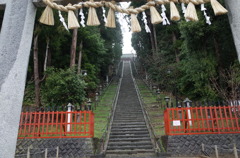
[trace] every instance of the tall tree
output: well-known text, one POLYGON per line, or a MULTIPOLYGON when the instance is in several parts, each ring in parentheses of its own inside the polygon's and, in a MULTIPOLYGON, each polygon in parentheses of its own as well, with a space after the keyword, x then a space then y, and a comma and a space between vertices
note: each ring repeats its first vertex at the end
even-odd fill
MULTIPOLYGON (((72 41, 70 55, 70 66, 71 68, 75 66, 76 58, 76 52, 77 42, 78 32, 78 28, 74 29, 73 28, 72 41)), ((77 11, 75 11, 75 14, 77 18, 78 16, 77 11)))
POLYGON ((34 77, 35 93, 35 104, 38 108, 41 105, 40 100, 40 83, 39 74, 39 70, 38 63, 39 65, 38 54, 38 40, 39 34, 37 33, 34 38, 34 53, 33 57, 34 63, 34 77))

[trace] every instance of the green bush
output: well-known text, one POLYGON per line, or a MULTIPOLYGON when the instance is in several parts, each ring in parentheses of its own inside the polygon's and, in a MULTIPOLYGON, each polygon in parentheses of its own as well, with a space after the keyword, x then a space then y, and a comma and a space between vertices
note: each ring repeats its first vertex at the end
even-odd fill
POLYGON ((47 105, 54 106, 58 106, 65 105, 69 103, 75 104, 80 104, 84 101, 85 97, 85 93, 84 89, 86 86, 86 84, 83 79, 81 75, 76 74, 76 70, 70 69, 65 70, 63 69, 49 68, 46 73, 47 77, 45 82, 42 88, 42 94, 43 100, 47 105))

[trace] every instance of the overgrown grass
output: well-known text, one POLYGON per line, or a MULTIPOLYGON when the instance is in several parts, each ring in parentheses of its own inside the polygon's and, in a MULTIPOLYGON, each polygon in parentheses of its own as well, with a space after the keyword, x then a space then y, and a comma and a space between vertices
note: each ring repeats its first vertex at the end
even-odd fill
POLYGON ((165 96, 165 94, 161 94, 158 96, 151 91, 150 91, 146 85, 142 80, 138 79, 137 80, 137 84, 146 109, 148 113, 151 123, 153 127, 154 132, 156 136, 156 137, 160 138, 161 136, 165 135, 164 122, 164 117, 163 112, 164 114, 164 107, 162 103, 157 101, 158 98, 163 101, 165 96))
POLYGON ((96 110, 94 110, 95 118, 95 124, 94 129, 95 137, 100 139, 104 133, 107 125, 109 115, 111 111, 112 106, 116 92, 117 87, 117 83, 113 82, 108 88, 102 95, 100 98, 100 100, 97 106, 96 105, 96 110))

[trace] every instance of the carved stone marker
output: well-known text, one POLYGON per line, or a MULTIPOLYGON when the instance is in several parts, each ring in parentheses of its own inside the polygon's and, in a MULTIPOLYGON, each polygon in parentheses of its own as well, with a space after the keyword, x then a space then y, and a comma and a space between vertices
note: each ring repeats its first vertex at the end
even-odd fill
POLYGON ((0 4, 1 6, 5 5, 5 10, 3 22, 1 31, 0 36, 0 158, 13 158, 14 156, 17 138, 19 122, 24 92, 24 89, 26 77, 29 58, 30 51, 32 40, 34 23, 35 19, 36 9, 31 0, 0 0, 0 4))

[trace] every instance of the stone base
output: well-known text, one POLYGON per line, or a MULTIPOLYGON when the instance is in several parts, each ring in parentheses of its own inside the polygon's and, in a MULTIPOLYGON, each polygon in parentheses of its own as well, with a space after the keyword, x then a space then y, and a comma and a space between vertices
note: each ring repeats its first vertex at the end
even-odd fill
MULTIPOLYGON (((234 158, 233 148, 233 144, 236 143, 237 148, 240 149, 240 134, 211 134, 207 135, 190 135, 168 136, 163 139, 166 143, 167 152, 171 154, 173 156, 198 156, 203 155, 202 150, 202 144, 204 144, 205 148, 205 152, 211 156, 215 156, 215 152, 214 145, 217 145, 218 147, 219 156, 229 158, 233 157, 234 158)), ((238 150, 238 154, 240 157, 240 153, 238 150)))
POLYGON ((52 138, 50 139, 20 139, 17 141, 17 145, 16 149, 15 158, 26 158, 27 150, 29 146, 30 148, 31 158, 43 158, 45 153, 44 152, 45 148, 48 148, 48 157, 56 157, 56 149, 58 145, 59 149, 59 157, 64 158, 85 158, 89 157, 93 155, 93 149, 92 140, 89 138, 60 138, 58 139, 52 138))

